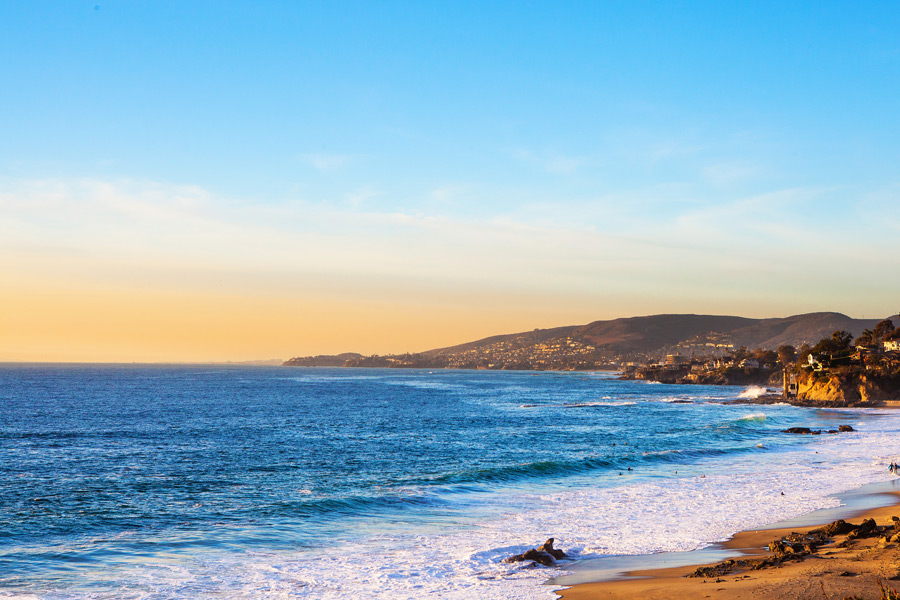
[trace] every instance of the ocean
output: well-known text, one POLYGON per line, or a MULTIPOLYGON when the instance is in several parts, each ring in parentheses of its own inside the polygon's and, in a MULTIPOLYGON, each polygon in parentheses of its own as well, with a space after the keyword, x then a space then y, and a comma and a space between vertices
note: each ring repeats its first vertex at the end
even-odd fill
POLYGON ((596 557, 690 550, 706 547, 737 532, 839 504, 834 494, 888 478, 887 463, 899 459, 900 410, 826 410, 777 405, 756 406, 725 403, 760 391, 735 387, 681 386, 617 380, 616 374, 196 366, 4 365, 0 367, 0 598, 85 599, 419 599, 552 599, 560 586, 547 583, 596 557), (547 569, 504 563, 501 559, 539 545, 549 538, 575 559, 547 569), (792 425, 835 430, 840 423, 858 431, 817 437, 781 433, 792 425))

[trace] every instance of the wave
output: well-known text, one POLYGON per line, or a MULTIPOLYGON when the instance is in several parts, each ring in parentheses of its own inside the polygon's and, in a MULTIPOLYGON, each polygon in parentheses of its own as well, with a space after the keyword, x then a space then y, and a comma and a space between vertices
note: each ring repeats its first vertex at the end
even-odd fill
POLYGON ((545 478, 562 475, 577 474, 607 468, 618 468, 618 461, 599 458, 589 458, 575 461, 539 461, 514 465, 476 469, 447 474, 428 481, 433 484, 450 484, 511 482, 524 479, 545 478))
POLYGON ((689 403, 693 403, 697 400, 706 400, 706 398, 700 398, 689 396, 678 396, 674 397, 665 397, 652 400, 655 401, 665 403, 673 403, 678 404, 689 403))
POLYGON ((614 457, 594 457, 577 460, 559 461, 549 460, 462 471, 446 474, 427 480, 406 482, 412 485, 424 484, 429 485, 459 486, 466 484, 484 484, 509 483, 532 479, 550 479, 599 471, 607 471, 610 476, 617 475, 629 468, 636 469, 653 466, 658 463, 675 464, 691 464, 698 460, 745 453, 753 451, 757 448, 742 445, 717 448, 685 448, 631 453, 614 457))
POLYGON ((764 421, 768 418, 765 413, 753 413, 740 417, 737 421, 755 421, 759 422, 764 421))
POLYGON ((714 430, 716 436, 721 438, 735 440, 744 440, 757 437, 766 431, 766 425, 768 417, 764 412, 748 414, 714 424, 707 425, 707 429, 714 430))
POLYGON ((766 387, 760 386, 750 386, 745 390, 738 395, 739 398, 754 399, 759 397, 765 394, 769 391, 766 387))
POLYGON ((408 380, 386 380, 379 382, 386 385, 405 387, 426 390, 459 390, 464 389, 463 386, 456 384, 434 381, 423 381, 410 379, 408 380))
POLYGON ((594 402, 565 403, 561 406, 568 408, 603 406, 609 406, 613 407, 618 406, 628 406, 635 405, 638 403, 633 401, 619 402, 603 402, 598 401, 594 402))
POLYGON ((643 453, 642 458, 649 463, 662 462, 667 463, 690 464, 698 460, 733 455, 741 454, 754 450, 745 446, 733 446, 735 447, 719 448, 675 449, 645 452, 643 453))
POLYGON ((531 403, 518 405, 518 408, 535 408, 542 407, 561 408, 608 407, 631 406, 638 404, 634 401, 613 402, 615 401, 589 401, 587 402, 578 402, 558 404, 537 404, 531 403))
POLYGON ((253 511, 254 518, 265 518, 289 516, 293 518, 322 520, 339 519, 350 517, 370 516, 382 513, 392 513, 398 510, 413 507, 438 507, 448 503, 434 494, 410 488, 400 488, 383 495, 354 495, 337 498, 307 498, 295 501, 272 503, 266 506, 257 506, 253 511))

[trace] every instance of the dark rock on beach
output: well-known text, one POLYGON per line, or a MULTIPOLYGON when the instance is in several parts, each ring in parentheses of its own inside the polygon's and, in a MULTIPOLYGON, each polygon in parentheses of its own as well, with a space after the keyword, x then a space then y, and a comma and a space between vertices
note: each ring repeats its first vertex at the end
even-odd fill
MULTIPOLYGON (((792 427, 782 431, 782 433, 812 435, 819 435, 824 432, 821 430, 813 430, 807 427, 792 427)), ((840 425, 838 429, 828 430, 823 433, 834 434, 842 432, 851 432, 855 431, 850 425, 840 425)))
POLYGON ((688 577, 699 577, 712 579, 720 576, 729 574, 737 567, 741 567, 746 566, 746 561, 729 559, 715 565, 700 567, 686 576, 688 577))
POLYGON ((858 526, 848 523, 842 519, 840 519, 822 527, 810 531, 809 534, 820 534, 829 537, 837 535, 845 535, 857 529, 858 526))
POLYGON ((854 525, 843 520, 838 520, 824 526, 801 533, 795 532, 777 539, 768 544, 769 556, 729 559, 714 565, 700 567, 686 576, 712 579, 729 574, 737 570, 758 570, 776 566, 789 561, 801 561, 818 553, 820 547, 832 544, 836 536, 847 536, 844 540, 834 545, 833 548, 846 548, 852 545, 854 539, 879 537, 876 547, 883 548, 900 541, 900 518, 893 516, 891 525, 879 527, 873 519, 866 519, 859 525, 854 525))
POLYGON ((544 544, 537 549, 540 552, 544 552, 551 555, 557 560, 567 558, 567 556, 565 552, 559 549, 553 549, 554 542, 554 538, 549 538, 544 544))
POLYGON ((873 519, 867 519, 853 531, 848 534, 848 539, 852 539, 869 537, 881 533, 882 529, 878 527, 873 519))
POLYGON ((807 427, 792 427, 782 431, 785 433, 798 434, 813 434, 813 430, 807 427))
POLYGON ((546 566, 553 566, 558 559, 568 558, 564 551, 553 548, 554 538, 549 538, 544 544, 537 548, 533 548, 521 554, 512 556, 505 559, 504 562, 511 563, 518 562, 531 561, 546 566))

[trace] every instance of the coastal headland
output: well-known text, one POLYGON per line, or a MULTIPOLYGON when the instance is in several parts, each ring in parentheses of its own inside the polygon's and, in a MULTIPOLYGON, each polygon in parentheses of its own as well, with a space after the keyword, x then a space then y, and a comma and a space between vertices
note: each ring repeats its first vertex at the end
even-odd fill
POLYGON ((863 511, 853 504, 814 513, 796 521, 776 524, 769 528, 741 532, 721 545, 721 549, 732 552, 732 556, 714 563, 685 565, 669 568, 655 568, 649 556, 645 568, 639 566, 597 583, 582 583, 557 593, 565 600, 623 600, 637 598, 656 600, 669 600, 689 598, 780 600, 858 599, 863 600, 900 597, 883 595, 900 589, 900 516, 900 492, 894 482, 865 487, 871 490, 861 500, 871 505, 863 511), (889 498, 887 507, 872 497, 889 498))
POLYGON ((706 315, 657 315, 594 322, 584 326, 572 326, 496 336, 460 345, 421 352, 382 356, 352 353, 298 357, 285 361, 284 366, 309 367, 445 368, 503 370, 621 370, 623 378, 681 384, 765 386, 783 390, 782 401, 804 405, 851 406, 876 406, 900 399, 900 330, 891 319, 874 320, 854 319, 839 313, 811 313, 776 319, 750 319, 742 317, 706 315))
POLYGON ((402 354, 366 355, 350 352, 332 355, 298 356, 285 361, 284 366, 315 366, 478 369, 507 370, 618 370, 650 364, 685 363, 697 357, 725 358, 746 353, 752 348, 774 350, 787 344, 799 348, 806 344, 812 345, 837 330, 848 331, 853 338, 875 328, 880 320, 852 318, 837 312, 818 312, 781 318, 757 319, 734 316, 684 314, 665 314, 624 318, 493 336, 452 346, 402 354))

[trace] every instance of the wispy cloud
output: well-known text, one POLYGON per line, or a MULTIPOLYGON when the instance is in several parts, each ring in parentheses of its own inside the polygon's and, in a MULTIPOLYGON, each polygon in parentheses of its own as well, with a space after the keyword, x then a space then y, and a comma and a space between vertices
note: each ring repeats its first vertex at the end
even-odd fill
POLYGON ((379 197, 384 194, 371 186, 363 186, 351 192, 347 193, 346 197, 351 207, 357 209, 364 205, 368 201, 379 197))
POLYGON ((721 162, 705 166, 701 170, 704 179, 717 186, 729 186, 744 183, 763 174, 762 169, 758 166, 745 161, 732 161, 728 162, 721 162))
MULTIPOLYGON (((900 258, 893 258, 894 224, 874 223, 856 238, 840 224, 811 224, 804 218, 841 190, 791 187, 718 204, 686 205, 675 216, 648 209, 627 212, 601 211, 566 220, 552 218, 556 210, 578 215, 582 207, 562 202, 525 212, 495 212, 478 218, 444 213, 438 208, 421 214, 377 209, 364 201, 374 190, 358 190, 360 200, 352 207, 300 202, 289 204, 246 204, 215 196, 202 188, 135 181, 0 181, 0 266, 8 276, 68 280, 175 286, 219 285, 241 294, 251 280, 253 289, 299 286, 293 293, 305 293, 301 282, 315 281, 318 290, 343 282, 393 281, 400 289, 481 289, 509 295, 523 292, 592 295, 609 298, 654 293, 662 299, 675 289, 686 298, 758 297, 763 289, 775 302, 782 289, 803 289, 806 294, 828 294, 835 282, 821 278, 815 265, 822 264, 856 282, 900 268, 900 258), (843 232, 847 244, 835 244, 843 232)), ((437 188, 432 195, 434 203, 454 190, 437 188)))
POLYGON ((511 152, 512 157, 516 159, 548 173, 559 175, 570 175, 586 164, 588 160, 587 157, 579 156, 570 156, 557 153, 544 153, 540 154, 524 149, 518 149, 511 152))
POLYGON ((345 154, 313 153, 299 154, 299 160, 305 164, 321 172, 331 172, 340 170, 353 162, 356 157, 352 155, 345 154))
POLYGON ((463 203, 467 197, 473 192, 473 186, 464 184, 446 184, 434 188, 427 193, 428 205, 432 210, 441 211, 456 207, 463 203))

